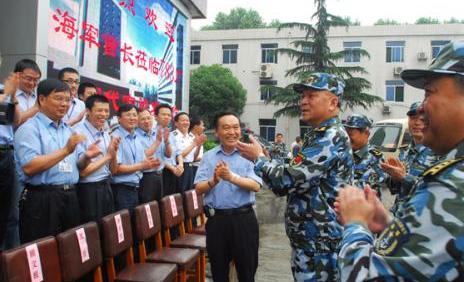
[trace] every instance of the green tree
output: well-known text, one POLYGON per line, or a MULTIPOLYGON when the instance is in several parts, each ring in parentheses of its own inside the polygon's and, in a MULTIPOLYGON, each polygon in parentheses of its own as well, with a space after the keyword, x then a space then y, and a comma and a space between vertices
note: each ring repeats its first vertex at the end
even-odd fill
POLYGON ((387 19, 379 19, 373 24, 376 25, 399 25, 401 24, 397 21, 392 19, 385 18, 387 19))
POLYGON ((453 17, 448 20, 445 20, 444 23, 447 24, 453 24, 464 23, 464 19, 460 20, 456 18, 453 17))
POLYGON ((281 23, 278 19, 274 19, 265 27, 272 28, 278 28, 281 24, 281 23))
POLYGON ((229 14, 221 12, 217 14, 214 21, 211 25, 202 27, 201 30, 213 30, 236 29, 241 29, 262 28, 267 27, 262 18, 256 10, 251 9, 245 10, 247 9, 239 7, 231 10, 229 14))
POLYGON ((353 19, 350 18, 352 17, 346 16, 343 18, 344 20, 347 24, 347 25, 352 26, 360 26, 361 24, 361 22, 357 19, 353 20, 353 19))
POLYGON ((425 24, 439 24, 441 23, 439 19, 428 17, 419 17, 415 22, 416 25, 425 24))
MULTIPOLYGON (((296 63, 296 67, 287 70, 286 75, 299 80, 314 72, 324 72, 338 75, 344 79, 346 83, 344 101, 345 107, 352 108, 356 106, 360 106, 367 108, 377 102, 383 101, 381 98, 364 92, 371 87, 370 82, 363 78, 354 76, 357 74, 366 74, 365 69, 359 66, 337 66, 335 62, 341 60, 347 55, 351 55, 350 51, 344 50, 332 53, 328 45, 327 35, 330 27, 339 26, 344 26, 348 27, 347 22, 342 18, 328 13, 326 9, 326 0, 315 0, 317 11, 311 16, 316 22, 314 25, 294 22, 282 24, 278 29, 289 28, 297 28, 305 32, 305 37, 300 40, 296 40, 291 43, 294 48, 282 48, 278 49, 279 53, 287 55, 296 63)), ((262 86, 262 91, 272 91, 273 95, 266 101, 283 107, 275 112, 273 116, 278 117, 283 115, 295 117, 300 115, 299 106, 300 95, 293 91, 293 83, 284 87, 266 86, 262 86)), ((355 50, 360 57, 369 57, 369 53, 362 49, 355 50)))
POLYGON ((246 91, 238 80, 229 69, 225 68, 218 64, 208 66, 201 66, 193 71, 190 77, 190 114, 202 117, 207 126, 211 127, 216 114, 223 111, 231 111, 241 115, 243 111, 246 101, 246 91))

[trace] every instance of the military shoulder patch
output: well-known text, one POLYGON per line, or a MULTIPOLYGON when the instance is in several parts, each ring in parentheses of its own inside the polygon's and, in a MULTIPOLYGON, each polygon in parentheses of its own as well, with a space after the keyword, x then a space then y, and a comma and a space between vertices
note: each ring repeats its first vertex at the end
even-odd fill
POLYGON ((384 230, 380 236, 375 242, 375 252, 383 256, 392 255, 399 246, 403 243, 408 240, 410 236, 410 232, 407 226, 399 219, 395 218, 389 226, 384 230))
POLYGON ((375 156, 379 158, 383 157, 383 153, 377 149, 374 148, 369 151, 369 152, 373 154, 375 156))
POLYGON ((456 158, 458 159, 444 161, 437 164, 429 168, 425 171, 423 172, 421 176, 424 177, 431 177, 439 175, 442 172, 446 169, 463 161, 464 161, 464 158, 456 158))

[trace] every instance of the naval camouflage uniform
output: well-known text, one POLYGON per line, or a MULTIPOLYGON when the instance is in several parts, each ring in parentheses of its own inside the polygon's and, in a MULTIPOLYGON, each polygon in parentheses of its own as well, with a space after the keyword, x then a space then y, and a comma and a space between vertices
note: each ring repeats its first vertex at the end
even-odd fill
POLYGON ((345 183, 351 183, 353 170, 352 154, 348 136, 337 116, 327 120, 306 134, 301 152, 286 165, 274 160, 270 162, 263 158, 258 160, 255 169, 264 179, 275 194, 282 196, 287 195, 287 208, 285 214, 285 221, 286 231, 292 247, 292 254, 291 263, 293 275, 296 281, 335 281, 339 279, 337 265, 338 244, 342 233, 342 227, 337 221, 337 216, 333 208, 333 204, 340 188, 345 183))
POLYGON ((376 240, 371 232, 362 225, 354 223, 347 225, 343 234, 343 239, 339 256, 339 262, 342 281, 362 281, 376 278, 385 281, 464 281, 464 188, 464 142, 446 156, 447 161, 441 162, 425 171, 420 179, 413 188, 396 217, 376 240))
POLYGON ((359 150, 353 153, 354 167, 354 180, 353 184, 358 187, 362 188, 366 185, 370 185, 374 189, 375 189, 380 199, 381 195, 381 189, 386 177, 385 178, 385 173, 380 166, 380 163, 384 161, 382 152, 371 146, 366 145, 359 150))
POLYGON ((282 142, 283 143, 273 143, 270 149, 270 154, 272 159, 284 160, 287 159, 288 153, 288 151, 286 147, 286 144, 282 142))

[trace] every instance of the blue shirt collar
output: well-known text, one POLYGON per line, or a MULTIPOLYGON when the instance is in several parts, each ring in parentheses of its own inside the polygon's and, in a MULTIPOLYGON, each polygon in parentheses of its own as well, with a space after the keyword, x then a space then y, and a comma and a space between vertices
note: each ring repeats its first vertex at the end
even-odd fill
MULTIPOLYGON (((56 123, 43 113, 42 112, 38 112, 37 115, 37 119, 43 124, 48 126, 52 126, 55 128, 57 128, 56 123)), ((67 126, 67 124, 61 120, 59 123, 59 127, 63 127, 67 126)))
POLYGON ((119 129, 123 136, 124 137, 126 138, 129 137, 133 139, 137 138, 136 137, 135 130, 134 131, 132 134, 126 130, 121 126, 119 126, 119 129))
POLYGON ((151 129, 149 133, 148 133, 142 129, 138 127, 136 130, 139 134, 145 137, 149 137, 157 135, 156 134, 156 130, 154 130, 154 128, 151 129))
POLYGON ((233 148, 235 149, 230 153, 226 153, 224 150, 223 146, 221 145, 220 145, 215 148, 217 150, 216 153, 216 154, 221 153, 224 155, 225 155, 229 156, 239 152, 237 148, 233 148))
POLYGON ((36 96, 36 92, 34 91, 29 95, 25 93, 25 92, 20 89, 18 89, 15 94, 15 96, 21 96, 30 97, 28 96, 35 98, 36 96))
POLYGON ((103 132, 105 131, 101 130, 101 131, 97 129, 86 119, 85 118, 84 123, 85 125, 88 130, 89 130, 93 137, 100 135, 103 135, 103 132))

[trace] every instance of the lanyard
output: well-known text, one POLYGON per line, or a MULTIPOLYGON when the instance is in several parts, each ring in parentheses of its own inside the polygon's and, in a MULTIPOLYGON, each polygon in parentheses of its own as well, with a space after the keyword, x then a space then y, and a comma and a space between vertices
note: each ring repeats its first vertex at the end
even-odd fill
MULTIPOLYGON (((87 125, 85 121, 84 124, 84 125, 89 133, 93 140, 93 142, 96 142, 97 140, 94 135, 90 129, 87 125)), ((100 133, 102 138, 100 139, 103 139, 104 148, 102 149, 106 150, 107 148, 105 136, 103 131, 98 131, 97 134, 100 133)))
POLYGON ((74 108, 76 104, 75 99, 74 101, 74 97, 71 103, 72 103, 72 105, 71 110, 69 114, 68 113, 66 114, 68 119, 68 121, 71 117, 74 110, 74 108))

